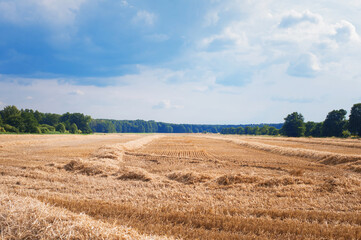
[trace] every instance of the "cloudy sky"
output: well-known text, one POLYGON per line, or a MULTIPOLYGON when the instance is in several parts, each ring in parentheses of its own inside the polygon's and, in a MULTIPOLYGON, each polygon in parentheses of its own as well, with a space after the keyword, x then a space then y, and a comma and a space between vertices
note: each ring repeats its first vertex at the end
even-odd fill
POLYGON ((361 2, 357 0, 306 0, 302 1, 268 0, 116 0, 0 0, 0 108, 9 105, 55 113, 80 112, 90 115, 94 118, 139 119, 179 123, 243 124, 248 123, 279 123, 289 113, 296 111, 301 112, 306 120, 322 121, 330 110, 343 108, 349 111, 353 104, 361 101, 361 2))

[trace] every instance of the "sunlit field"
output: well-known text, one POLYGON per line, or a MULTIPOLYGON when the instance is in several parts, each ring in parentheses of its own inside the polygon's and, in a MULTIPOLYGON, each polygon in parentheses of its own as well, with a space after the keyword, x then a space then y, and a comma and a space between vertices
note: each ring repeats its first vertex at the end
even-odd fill
POLYGON ((252 136, 231 136, 211 134, 96 134, 89 135, 0 135, 0 239, 7 239, 361 239, 361 140, 355 139, 258 137, 252 136))

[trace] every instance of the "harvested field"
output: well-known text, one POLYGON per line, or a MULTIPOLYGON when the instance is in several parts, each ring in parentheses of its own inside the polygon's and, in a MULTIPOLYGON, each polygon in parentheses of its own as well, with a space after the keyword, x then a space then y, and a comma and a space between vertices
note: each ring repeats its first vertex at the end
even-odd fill
POLYGON ((355 140, 351 141, 346 139, 342 140, 343 139, 332 139, 328 138, 324 139, 302 138, 268 137, 254 137, 247 140, 253 140, 257 142, 278 146, 290 147, 299 148, 309 149, 319 151, 325 151, 344 154, 356 154, 361 155, 361 140, 355 140))
POLYGON ((2 239, 183 239, 361 239, 361 140, 252 137, 193 134, 146 135, 142 134, 108 134, 83 136, 57 135, 0 135, 0 235, 2 239))

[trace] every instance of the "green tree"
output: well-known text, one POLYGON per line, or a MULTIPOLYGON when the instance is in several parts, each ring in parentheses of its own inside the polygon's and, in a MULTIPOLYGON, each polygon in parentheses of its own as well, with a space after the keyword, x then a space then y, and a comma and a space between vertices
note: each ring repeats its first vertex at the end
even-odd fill
POLYGON ((237 134, 237 129, 233 127, 229 128, 228 132, 229 130, 228 134, 237 134))
POLYGON ((352 108, 351 107, 351 112, 349 118, 349 125, 348 127, 350 132, 355 135, 361 136, 361 103, 357 103, 359 104, 354 104, 352 108))
POLYGON ((122 131, 122 125, 120 121, 116 121, 114 124, 115 126, 116 132, 121 133, 122 131))
MULTIPOLYGON (((222 128, 220 132, 222 134, 230 134, 230 129, 232 128, 222 128)), ((201 130, 199 130, 199 132, 204 132, 201 130)))
POLYGON ((122 126, 122 132, 127 133, 127 132, 131 132, 132 125, 127 121, 123 121, 122 126))
POLYGON ((253 134, 253 130, 252 127, 248 126, 246 126, 245 129, 245 134, 249 135, 252 134, 253 134))
POLYGON ((8 132, 19 133, 19 130, 15 127, 12 126, 8 124, 5 124, 4 127, 5 131, 8 132))
POLYGON ((173 132, 173 128, 169 125, 166 125, 165 129, 166 133, 172 133, 173 132))
POLYGON ((176 124, 178 125, 174 125, 173 128, 173 132, 176 133, 185 133, 186 131, 186 129, 184 125, 182 124, 176 124))
POLYGON ((74 123, 73 122, 70 126, 69 131, 70 133, 74 134, 78 133, 78 128, 76 124, 74 123))
POLYGON ((89 125, 91 121, 91 117, 89 116, 85 116, 84 114, 78 113, 74 113, 70 114, 69 111, 61 116, 59 120, 64 123, 67 129, 70 129, 70 127, 74 122, 78 128, 80 130, 84 133, 91 133, 92 131, 89 125))
POLYGON ((2 117, 4 121, 4 123, 7 123, 9 117, 18 115, 19 117, 21 113, 20 110, 18 110, 16 106, 12 105, 13 106, 6 106, 1 112, 2 117))
POLYGON ((141 133, 145 133, 145 129, 144 125, 139 125, 137 129, 137 132, 141 133))
POLYGON ((279 134, 279 130, 274 127, 269 127, 269 135, 275 136, 279 134))
POLYGON ((8 132, 19 133, 19 129, 17 129, 17 128, 12 126, 8 124, 5 124, 4 127, 5 131, 8 132))
MULTIPOLYGON (((12 105, 13 106, 6 106, 1 112, 1 113, 3 120, 3 124, 6 124, 14 127, 19 131, 24 131, 24 128, 21 116, 21 114, 20 110, 17 109, 17 107, 12 105)), ((10 128, 9 131, 12 131, 10 128)))
POLYGON ((218 131, 216 127, 211 127, 210 132, 214 133, 218 133, 218 131))
POLYGON ((60 132, 61 133, 65 133, 66 131, 65 125, 63 123, 59 123, 56 127, 56 131, 60 132))
POLYGON ((342 133, 342 137, 345 138, 351 137, 351 133, 347 130, 344 130, 342 133))
POLYGON ((342 133, 345 129, 347 124, 346 117, 347 111, 343 109, 339 109, 341 110, 334 110, 328 113, 328 114, 323 124, 323 136, 331 137, 332 136, 338 137, 342 137, 342 133))
POLYGON ((269 135, 269 126, 267 125, 263 125, 260 129, 259 131, 261 135, 269 135))
POLYGON ((45 114, 40 112, 36 110, 34 113, 34 116, 39 123, 42 123, 42 119, 44 118, 45 114))
POLYGON ((42 124, 39 126, 39 130, 40 129, 42 133, 50 133, 55 132, 55 127, 51 126, 47 124, 42 124))
POLYGON ((39 134, 43 133, 42 132, 39 126, 38 128, 37 126, 36 131, 35 133, 39 134))
POLYGON ((260 135, 260 128, 258 126, 254 126, 256 127, 253 127, 253 134, 256 135, 260 135))
POLYGON ((158 132, 158 124, 153 120, 149 121, 150 124, 152 129, 152 132, 158 132))
POLYGON ((24 128, 24 132, 31 133, 36 133, 38 132, 38 128, 37 130, 39 124, 34 115, 32 110, 25 110, 21 112, 21 116, 24 128))
POLYGON ((41 122, 39 123, 44 124, 46 124, 52 126, 56 126, 59 122, 61 115, 57 114, 47 113, 45 113, 42 118, 41 122))
POLYGON ((244 128, 242 127, 237 127, 236 130, 236 134, 240 135, 244 134, 244 128))
POLYGON ((20 114, 15 114, 17 115, 9 115, 11 116, 7 117, 6 122, 7 124, 12 126, 16 128, 21 132, 22 132, 26 129, 23 128, 25 128, 20 114))
POLYGON ((90 125, 91 125, 92 129, 97 132, 110 133, 115 133, 116 131, 116 130, 115 126, 111 120, 96 120, 92 121, 90 125))
POLYGON ((312 130, 311 135, 311 136, 316 137, 322 137, 323 135, 323 122, 319 122, 321 123, 316 123, 316 125, 314 129, 312 130))
POLYGON ((312 132, 315 130, 316 124, 315 122, 309 121, 307 123, 306 121, 305 128, 306 126, 305 132, 305 136, 312 136, 312 132))
POLYGON ((107 124, 107 132, 110 133, 116 133, 117 132, 114 124, 110 121, 108 121, 107 124))
POLYGON ((304 136, 305 131, 305 127, 304 118, 301 113, 294 112, 290 114, 285 118, 284 119, 285 121, 282 127, 281 131, 283 135, 291 137, 299 137, 304 136))

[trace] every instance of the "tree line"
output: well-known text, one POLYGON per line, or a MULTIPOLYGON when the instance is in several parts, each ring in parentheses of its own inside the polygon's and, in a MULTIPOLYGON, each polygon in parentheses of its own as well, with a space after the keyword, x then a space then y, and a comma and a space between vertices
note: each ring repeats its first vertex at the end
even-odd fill
MULTIPOLYGON (((238 126, 240 127, 223 128, 220 133, 223 134, 229 134, 248 135, 275 135, 273 136, 279 135, 279 128, 274 127, 276 126, 264 125, 260 125, 262 126, 245 126, 247 127, 238 126)), ((279 125, 282 126, 282 124, 279 125)))
MULTIPOLYGON (((158 122, 152 120, 148 121, 140 120, 117 120, 97 119, 93 119, 90 124, 91 129, 95 132, 112 133, 218 133, 222 131, 226 128, 248 127, 252 128, 262 126, 262 125, 216 125, 194 124, 174 124, 170 123, 158 122)), ((275 128, 281 128, 283 124, 270 124, 275 128)))
POLYGON ((91 118, 90 116, 86 116, 81 113, 70 113, 68 112, 64 114, 44 113, 30 109, 23 109, 19 110, 16 106, 7 106, 2 110, 0 112, 0 132, 17 133, 39 133, 37 134, 46 133, 73 133, 71 134, 83 133, 87 134, 92 133, 92 131, 89 125, 91 118))
POLYGON ((310 137, 338 137, 361 136, 361 102, 352 106, 348 121, 346 118, 347 112, 345 109, 334 110, 328 113, 325 120, 321 122, 304 121, 304 116, 296 111, 286 116, 284 123, 276 124, 224 125, 186 124, 176 124, 152 121, 136 120, 120 120, 94 119, 81 113, 70 113, 68 112, 64 114, 44 113, 30 109, 23 109, 19 110, 16 106, 6 106, 0 113, 0 132, 15 133, 83 133, 88 134, 93 132, 110 133, 210 133, 233 134, 264 135, 282 135, 292 137, 299 137, 303 136, 310 137))
POLYGON ((238 134, 261 135, 282 135, 292 137, 340 137, 361 136, 361 103, 353 104, 348 120, 346 119, 347 111, 343 109, 335 110, 330 111, 323 122, 315 122, 311 121, 305 122, 302 114, 297 112, 293 112, 286 117, 282 127, 280 130, 275 129, 272 127, 265 125, 261 127, 245 128, 240 127, 236 128, 225 128, 220 132, 223 134, 238 134))
POLYGON ((347 111, 343 109, 333 110, 328 113, 324 121, 316 123, 311 121, 305 122, 302 114, 295 112, 291 113, 284 119, 285 121, 283 126, 280 132, 283 135, 293 137, 311 136, 314 137, 349 137, 352 135, 357 136, 361 136, 361 103, 357 103, 352 106, 348 120, 346 119, 347 111))
MULTIPOLYGON (((0 133, 74 133, 72 134, 81 133, 89 134, 93 132, 106 133, 218 133, 227 128, 234 128, 243 127, 247 129, 250 128, 262 128, 263 124, 259 125, 217 125, 195 124, 176 124, 152 121, 136 120, 120 120, 98 119, 94 119, 81 113, 67 113, 63 114, 45 113, 30 109, 19 109, 15 106, 7 106, 2 110, 0 112, 0 133)), ((282 127, 282 124, 271 124, 273 127, 278 129, 282 127)))

